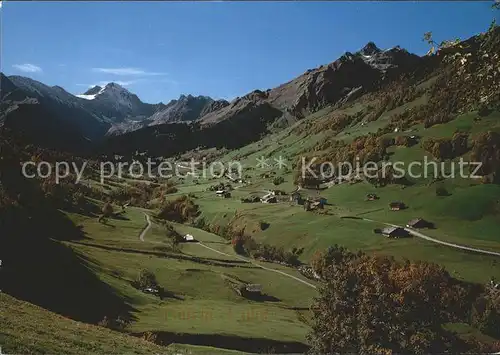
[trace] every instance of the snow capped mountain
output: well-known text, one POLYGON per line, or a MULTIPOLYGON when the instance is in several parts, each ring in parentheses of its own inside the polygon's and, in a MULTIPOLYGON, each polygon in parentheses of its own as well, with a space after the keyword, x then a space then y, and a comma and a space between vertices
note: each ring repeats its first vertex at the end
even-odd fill
POLYGON ((138 108, 137 106, 145 105, 136 95, 131 93, 126 89, 115 83, 109 83, 101 90, 96 94, 96 99, 105 101, 103 100, 111 101, 114 107, 118 110, 123 108, 127 108, 131 110, 138 108))
POLYGON ((99 92, 103 90, 104 89, 100 86, 96 85, 85 92, 84 95, 95 95, 99 93, 99 92))
POLYGON ((77 97, 82 98, 87 100, 91 100, 95 99, 96 96, 104 90, 105 89, 99 86, 94 86, 85 92, 84 94, 76 95, 77 97))
POLYGON ((382 50, 376 46, 374 42, 368 42, 362 49, 355 53, 355 56, 361 57, 365 63, 385 74, 386 71, 393 69, 404 68, 414 66, 419 59, 419 57, 410 53, 398 46, 386 50, 382 50))
POLYGON ((145 119, 154 113, 158 109, 157 105, 152 105, 144 103, 134 94, 129 91, 118 84, 114 83, 108 83, 105 87, 95 86, 86 91, 84 94, 75 96, 86 101, 84 105, 93 112, 100 115, 106 120, 111 123, 122 123, 130 119, 137 120, 145 119))
POLYGON ((364 57, 368 57, 381 52, 381 50, 376 46, 374 42, 369 42, 359 51, 364 57))
POLYGON ((77 124, 84 134, 92 139, 105 133, 109 130, 110 134, 132 131, 152 124, 181 121, 188 121, 198 119, 202 114, 227 104, 226 102, 216 101, 208 97, 200 96, 183 95, 177 100, 172 100, 167 106, 162 103, 154 104, 148 104, 141 101, 138 96, 116 83, 111 82, 104 86, 95 86, 90 88, 82 94, 74 95, 68 92, 59 86, 49 86, 30 78, 19 76, 9 76, 9 80, 14 86, 24 94, 16 94, 26 98, 36 98, 44 107, 48 107, 66 120, 77 124))

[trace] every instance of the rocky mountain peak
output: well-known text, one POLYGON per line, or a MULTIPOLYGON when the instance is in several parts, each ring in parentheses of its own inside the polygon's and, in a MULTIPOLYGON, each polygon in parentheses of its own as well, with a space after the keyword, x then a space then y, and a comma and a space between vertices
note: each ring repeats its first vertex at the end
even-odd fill
POLYGON ((192 121, 199 119, 204 115, 227 105, 228 103, 223 100, 216 101, 207 96, 194 96, 190 94, 183 94, 176 100, 172 100, 162 109, 156 112, 149 120, 149 125, 154 125, 166 123, 192 121))
POLYGON ((123 87, 118 84, 114 82, 109 82, 111 83, 106 84, 105 88, 110 89, 123 89, 123 87))
POLYGON ((96 85, 87 90, 83 95, 95 95, 99 93, 102 89, 102 87, 97 85, 96 85))
POLYGON ((120 85, 114 82, 111 82, 107 84, 106 85, 104 88, 103 93, 110 92, 110 91, 115 92, 130 94, 131 94, 127 89, 120 85))
POLYGON ((360 51, 360 53, 367 56, 370 56, 381 52, 381 50, 374 44, 376 43, 369 41, 360 51))

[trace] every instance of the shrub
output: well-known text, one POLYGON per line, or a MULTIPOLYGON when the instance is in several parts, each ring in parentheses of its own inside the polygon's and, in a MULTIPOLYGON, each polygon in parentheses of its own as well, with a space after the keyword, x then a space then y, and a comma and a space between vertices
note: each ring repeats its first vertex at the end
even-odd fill
POLYGON ((242 235, 236 235, 231 239, 231 243, 235 252, 238 254, 243 255, 249 255, 250 248, 251 250, 253 246, 253 245, 251 237, 242 235))
POLYGON ((200 229, 206 230, 207 226, 208 228, 208 223, 207 225, 205 218, 201 217, 195 220, 193 226, 200 229))
POLYGON ((436 189, 436 196, 449 196, 449 193, 444 186, 437 186, 436 189))
POLYGON ((273 180, 273 184, 277 186, 278 185, 282 184, 285 181, 283 177, 279 176, 277 178, 276 176, 273 180))
POLYGON ((492 174, 492 181, 497 183, 500 179, 500 133, 490 131, 479 134, 473 141, 473 147, 471 153, 471 161, 481 162, 482 164, 478 172, 482 176, 492 174))
POLYGON ((149 270, 145 269, 142 269, 139 274, 138 278, 136 279, 133 286, 139 289, 152 288, 156 288, 158 285, 155 274, 149 270))
POLYGON ((493 111, 492 109, 487 106, 488 105, 482 104, 478 111, 478 116, 482 117, 487 116, 493 111))
POLYGON ((127 320, 119 316, 117 318, 113 318, 105 316, 102 320, 97 323, 98 326, 103 327, 117 331, 123 331, 127 326, 130 322, 127 320))
POLYGON ((170 194, 178 192, 178 189, 174 186, 167 186, 164 190, 165 194, 170 194))
POLYGON ((194 203, 190 198, 184 195, 174 200, 169 200, 164 203, 160 210, 158 214, 158 218, 183 223, 190 220, 194 220, 199 214, 199 206, 194 203))
POLYGON ((236 253, 243 255, 249 255, 254 258, 258 259, 261 258, 268 261, 275 262, 285 263, 289 265, 297 266, 301 264, 297 258, 304 249, 300 250, 296 248, 291 252, 286 251, 281 247, 277 247, 262 243, 257 243, 252 237, 243 235, 240 230, 240 233, 232 238, 231 242, 236 253))
POLYGON ((471 324, 483 333, 496 338, 500 338, 500 329, 497 324, 500 324, 500 292, 495 289, 489 289, 474 302, 472 309, 470 318, 471 324))
POLYGON ((414 139, 408 136, 397 136, 394 141, 394 144, 398 146, 401 146, 410 147, 416 143, 414 139))
POLYGON ((114 210, 112 205, 108 202, 107 202, 103 205, 102 209, 102 213, 104 217, 109 217, 113 215, 114 210))
POLYGON ((143 332, 142 339, 149 342, 156 343, 157 339, 157 333, 154 333, 150 331, 148 331, 144 333, 143 332))
POLYGON ((73 205, 80 207, 85 205, 86 201, 85 196, 81 192, 77 192, 72 195, 73 205))

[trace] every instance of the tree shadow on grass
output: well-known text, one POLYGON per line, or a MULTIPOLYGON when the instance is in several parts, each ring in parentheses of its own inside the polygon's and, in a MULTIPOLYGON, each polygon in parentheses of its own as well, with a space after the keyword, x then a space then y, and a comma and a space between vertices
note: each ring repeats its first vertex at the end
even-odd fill
POLYGON ((160 290, 160 295, 159 295, 162 300, 166 298, 174 299, 179 300, 184 300, 184 298, 173 293, 173 292, 166 290, 162 288, 160 290))
POLYGON ((112 217, 112 219, 117 220, 130 221, 130 218, 126 217, 123 212, 121 212, 114 214, 112 217))
POLYGON ((216 244, 227 245, 231 244, 229 242, 215 241, 204 241, 203 244, 216 244))
POLYGON ((281 300, 273 296, 265 294, 248 294, 250 295, 245 295, 245 298, 249 299, 253 301, 260 302, 280 302, 281 300))

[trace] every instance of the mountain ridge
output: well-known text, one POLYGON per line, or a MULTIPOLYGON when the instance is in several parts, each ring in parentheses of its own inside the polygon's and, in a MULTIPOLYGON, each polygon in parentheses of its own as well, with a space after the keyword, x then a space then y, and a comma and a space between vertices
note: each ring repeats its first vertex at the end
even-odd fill
POLYGON ((379 87, 382 83, 391 81, 403 73, 409 71, 418 66, 424 59, 397 46, 386 50, 379 49, 374 42, 369 42, 355 53, 347 52, 333 62, 309 70, 287 82, 266 91, 256 90, 230 101, 213 99, 207 96, 184 94, 168 103, 148 104, 142 102, 139 97, 116 83, 109 83, 104 86, 94 86, 80 95, 73 95, 61 88, 49 87, 32 79, 12 76, 14 84, 42 102, 50 101, 52 105, 61 107, 70 106, 73 111, 82 111, 85 118, 79 121, 78 128, 89 132, 88 127, 84 127, 86 119, 90 126, 100 126, 91 130, 94 134, 83 134, 92 141, 100 141, 105 136, 116 136, 151 127, 174 123, 196 122, 196 127, 211 127, 225 121, 231 126, 239 125, 248 128, 252 121, 258 120, 259 131, 266 131, 265 126, 274 125, 278 127, 287 126, 324 107, 352 100, 379 87))

